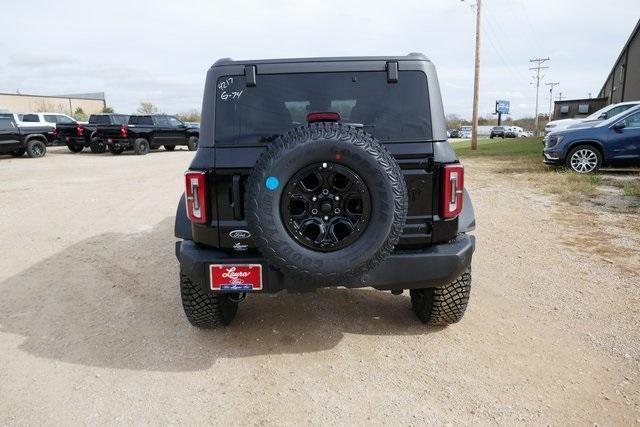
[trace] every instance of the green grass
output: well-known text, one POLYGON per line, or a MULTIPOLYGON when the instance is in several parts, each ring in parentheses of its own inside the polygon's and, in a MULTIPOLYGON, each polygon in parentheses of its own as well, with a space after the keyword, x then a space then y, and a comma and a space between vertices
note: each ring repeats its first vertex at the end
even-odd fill
POLYGON ((636 181, 637 182, 628 182, 624 184, 622 189, 624 194, 627 196, 631 196, 640 197, 640 182, 636 181))
POLYGON ((542 162, 542 138, 515 138, 509 139, 495 138, 493 139, 478 139, 478 150, 471 150, 471 141, 466 141, 452 144, 455 151, 460 157, 494 157, 503 158, 507 160, 511 158, 536 158, 537 162, 542 162))
POLYGON ((598 194, 598 187, 602 182, 601 176, 597 174, 581 175, 562 168, 548 167, 542 163, 542 138, 528 138, 498 139, 478 139, 478 150, 471 150, 469 141, 451 144, 463 163, 465 158, 486 158, 496 163, 496 173, 511 174, 518 174, 523 176, 527 181, 534 182, 536 187, 543 188, 550 193, 559 195, 562 199, 571 202, 579 202, 582 196, 592 196, 598 194))
POLYGON ((542 138, 519 138, 507 139, 495 138, 493 139, 479 139, 477 150, 471 150, 470 141, 452 143, 452 147, 464 163, 464 159, 484 158, 495 164, 495 172, 502 174, 517 174, 537 187, 558 195, 563 199, 570 202, 580 202, 586 196, 596 196, 600 191, 598 187, 604 184, 618 187, 625 196, 633 196, 640 197, 640 181, 636 180, 624 183, 596 173, 586 175, 578 174, 564 168, 546 166, 542 160, 542 138))

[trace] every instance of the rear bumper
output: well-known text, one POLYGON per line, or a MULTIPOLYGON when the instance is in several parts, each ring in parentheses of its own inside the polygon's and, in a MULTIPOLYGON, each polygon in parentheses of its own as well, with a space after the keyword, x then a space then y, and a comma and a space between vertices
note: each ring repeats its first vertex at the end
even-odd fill
POLYGON ((55 141, 60 143, 61 144, 69 145, 82 146, 88 146, 86 139, 84 137, 62 136, 55 141))
MULTIPOLYGON (((387 257, 383 262, 356 282, 343 284, 347 287, 354 288, 370 286, 382 290, 412 289, 441 286, 452 281, 470 266, 475 246, 475 236, 460 233, 452 242, 432 246, 423 250, 396 252, 387 257)), ((200 246, 190 240, 176 242, 176 255, 180 263, 181 274, 185 275, 194 283, 202 287, 203 291, 210 292, 209 266, 214 263, 227 264, 262 264, 263 286, 262 292, 273 293, 283 290, 305 292, 321 286, 313 285, 294 280, 269 265, 265 259, 258 255, 242 257, 232 256, 222 251, 200 246)))

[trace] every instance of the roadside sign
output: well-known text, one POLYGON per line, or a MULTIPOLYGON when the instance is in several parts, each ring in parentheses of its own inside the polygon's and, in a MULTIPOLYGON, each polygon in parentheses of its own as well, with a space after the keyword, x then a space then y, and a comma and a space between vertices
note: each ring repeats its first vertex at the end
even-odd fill
POLYGON ((496 103, 496 113, 503 114, 509 114, 510 105, 510 101, 506 100, 497 100, 496 103))

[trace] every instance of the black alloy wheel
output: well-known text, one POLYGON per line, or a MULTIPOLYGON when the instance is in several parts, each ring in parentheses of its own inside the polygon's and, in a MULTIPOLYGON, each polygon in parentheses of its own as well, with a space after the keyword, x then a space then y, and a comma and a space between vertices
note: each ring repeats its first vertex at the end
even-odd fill
POLYGON ((291 236, 304 246, 312 250, 325 252, 339 250, 347 246, 361 235, 368 225, 371 212, 371 198, 366 185, 359 175, 346 166, 330 162, 323 162, 307 166, 294 175, 285 186, 281 200, 281 213, 284 224, 291 236))

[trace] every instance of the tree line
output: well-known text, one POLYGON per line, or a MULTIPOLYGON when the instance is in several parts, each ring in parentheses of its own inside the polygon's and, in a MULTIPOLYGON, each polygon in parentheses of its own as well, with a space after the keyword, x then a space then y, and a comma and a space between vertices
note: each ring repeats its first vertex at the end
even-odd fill
MULTIPOLYGON (((196 109, 192 109, 187 111, 175 114, 176 117, 185 122, 200 122, 201 116, 200 111, 196 109)), ((156 105, 151 102, 141 102, 136 112, 139 114, 157 114, 161 112, 156 105)), ((80 106, 73 111, 72 116, 75 119, 79 121, 85 121, 88 119, 88 115, 80 106)), ((100 111, 103 113, 114 113, 114 108, 106 106, 100 111)), ((55 107, 48 109, 44 109, 41 111, 56 111, 55 107)))

